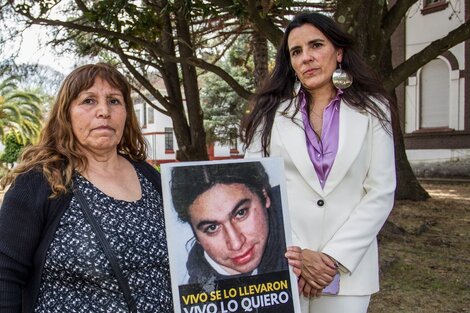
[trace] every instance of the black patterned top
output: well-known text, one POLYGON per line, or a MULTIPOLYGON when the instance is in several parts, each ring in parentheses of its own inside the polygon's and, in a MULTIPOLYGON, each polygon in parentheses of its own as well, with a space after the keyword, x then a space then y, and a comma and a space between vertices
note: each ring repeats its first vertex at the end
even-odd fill
MULTIPOLYGON (((103 193, 81 175, 76 174, 72 182, 82 191, 95 218, 102 228, 111 247, 117 258, 124 275, 128 279, 132 295, 136 302, 138 312, 173 312, 168 259, 162 201, 161 196, 147 179, 137 170, 138 177, 142 188, 142 198, 131 202, 115 199, 103 193)), ((91 227, 74 197, 62 218, 47 253, 40 286, 39 295, 34 312, 84 312, 128 312, 126 303, 110 265, 91 227)))

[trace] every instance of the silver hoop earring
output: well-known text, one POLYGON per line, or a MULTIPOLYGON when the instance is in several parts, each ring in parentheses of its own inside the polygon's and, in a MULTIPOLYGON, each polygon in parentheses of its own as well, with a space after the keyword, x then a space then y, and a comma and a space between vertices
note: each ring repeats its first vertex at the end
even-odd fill
POLYGON ((353 82, 353 79, 350 74, 343 70, 340 62, 339 64, 339 68, 335 70, 332 76, 332 81, 335 87, 339 89, 346 89, 346 88, 350 87, 353 82))
POLYGON ((301 87, 301 84, 297 76, 295 76, 296 79, 294 85, 294 96, 298 95, 300 91, 301 87))

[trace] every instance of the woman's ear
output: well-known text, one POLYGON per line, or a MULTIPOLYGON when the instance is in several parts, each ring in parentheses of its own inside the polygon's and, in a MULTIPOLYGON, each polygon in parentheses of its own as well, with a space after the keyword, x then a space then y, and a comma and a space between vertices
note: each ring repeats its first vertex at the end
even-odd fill
POLYGON ((338 48, 337 51, 337 62, 340 63, 342 62, 343 54, 343 48, 338 48))
POLYGON ((263 189, 263 195, 265 198, 265 206, 267 209, 270 208, 271 204, 271 201, 269 196, 266 190, 267 189, 263 189))

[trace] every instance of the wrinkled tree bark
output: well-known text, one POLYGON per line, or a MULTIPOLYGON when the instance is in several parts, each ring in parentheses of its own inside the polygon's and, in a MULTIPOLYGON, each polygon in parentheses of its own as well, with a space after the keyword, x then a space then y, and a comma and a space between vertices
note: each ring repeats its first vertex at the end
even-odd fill
POLYGON ((254 31, 252 37, 253 54, 254 62, 254 76, 255 86, 258 87, 268 75, 268 43, 266 37, 262 34, 257 31, 254 31))
MULTIPOLYGON (((208 154, 206 146, 206 135, 203 123, 204 119, 200 101, 200 97, 196 69, 193 65, 181 63, 184 90, 189 124, 190 139, 190 143, 183 145, 179 145, 179 151, 177 151, 177 159, 181 161, 200 160, 208 160, 208 154)), ((187 16, 190 12, 188 7, 184 1, 178 0, 175 3, 175 8, 178 8, 175 13, 176 17, 176 26, 178 37, 178 45, 181 57, 186 58, 194 57, 194 49, 192 43, 190 31, 187 16)))
MULTIPOLYGON (((203 160, 207 160, 208 156, 205 139, 205 133, 197 79, 195 66, 187 64, 181 64, 182 72, 182 77, 184 89, 188 119, 186 118, 185 107, 185 102, 181 91, 180 76, 178 69, 178 63, 173 62, 163 59, 161 73, 167 92, 168 102, 172 104, 167 106, 168 113, 172 120, 175 135, 179 150, 175 153, 178 161, 203 160)), ((172 56, 176 56, 176 49, 171 14, 170 10, 165 10, 168 6, 167 0, 158 0, 152 2, 157 11, 162 12, 162 26, 163 30, 161 33, 160 44, 163 51, 172 56)), ((178 37, 178 47, 182 57, 191 57, 194 53, 192 47, 191 38, 189 34, 189 27, 185 19, 186 9, 185 5, 175 6, 179 8, 179 12, 173 12, 177 18, 176 25, 176 33, 178 37)))
MULTIPOLYGON (((392 115, 392 125, 395 149, 395 160, 397 183, 397 187, 395 193, 395 199, 405 200, 422 201, 431 197, 426 190, 421 186, 414 173, 407 158, 403 135, 403 130, 401 126, 399 113, 398 115, 399 108, 396 108, 397 114, 392 115)), ((379 73, 383 77, 388 77, 393 70, 392 61, 392 56, 391 41, 389 40, 385 46, 379 73)), ((393 98, 397 100, 395 89, 391 93, 393 98)))

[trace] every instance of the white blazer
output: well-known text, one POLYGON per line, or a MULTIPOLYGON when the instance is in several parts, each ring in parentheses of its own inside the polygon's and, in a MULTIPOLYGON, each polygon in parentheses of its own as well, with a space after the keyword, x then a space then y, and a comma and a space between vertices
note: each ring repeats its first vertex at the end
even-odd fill
MULTIPOLYGON (((289 211, 294 245, 325 253, 338 261, 348 271, 341 274, 339 295, 369 295, 379 290, 378 252, 376 236, 386 220, 393 206, 396 182, 393 138, 381 125, 378 119, 366 112, 360 112, 341 101, 339 120, 339 139, 337 155, 323 189, 307 152, 306 139, 300 112, 295 116, 294 123, 291 119, 295 106, 294 102, 286 115, 281 113, 289 103, 290 100, 281 104, 274 121, 269 148, 270 156, 281 156, 284 160, 289 211)), ((245 157, 262 157, 261 144, 258 137, 246 152, 245 157)))

